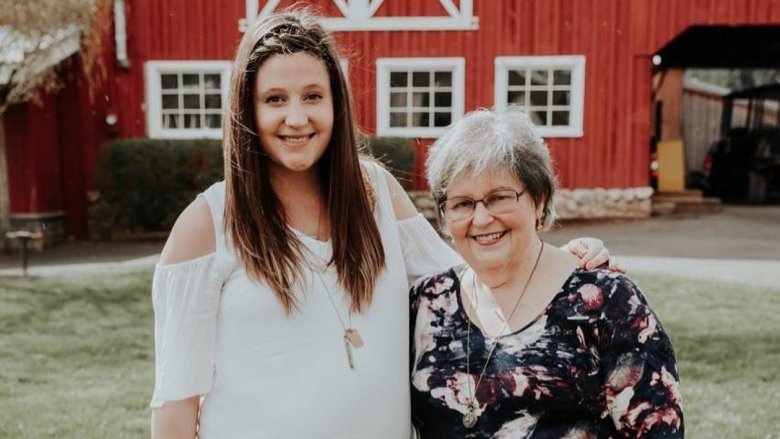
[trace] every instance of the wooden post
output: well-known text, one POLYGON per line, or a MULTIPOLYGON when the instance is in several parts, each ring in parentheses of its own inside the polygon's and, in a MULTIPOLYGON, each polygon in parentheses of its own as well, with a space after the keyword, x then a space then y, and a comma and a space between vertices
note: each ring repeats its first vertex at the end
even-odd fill
POLYGON ((658 183, 658 191, 685 191, 685 147, 683 141, 683 122, 682 118, 683 78, 684 71, 680 69, 670 69, 662 73, 662 79, 656 92, 656 100, 662 101, 661 114, 660 138, 658 139, 657 150, 659 164, 658 183))

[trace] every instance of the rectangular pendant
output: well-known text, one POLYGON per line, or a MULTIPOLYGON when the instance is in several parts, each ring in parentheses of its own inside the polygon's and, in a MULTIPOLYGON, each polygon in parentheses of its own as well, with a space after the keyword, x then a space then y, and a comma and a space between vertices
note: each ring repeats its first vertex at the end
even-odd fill
POLYGON ((351 343, 346 334, 345 334, 344 338, 344 342, 348 363, 350 369, 354 369, 354 362, 351 343))
POLYGON ((360 348, 365 344, 361 336, 357 330, 350 328, 345 331, 345 337, 354 348, 360 348))

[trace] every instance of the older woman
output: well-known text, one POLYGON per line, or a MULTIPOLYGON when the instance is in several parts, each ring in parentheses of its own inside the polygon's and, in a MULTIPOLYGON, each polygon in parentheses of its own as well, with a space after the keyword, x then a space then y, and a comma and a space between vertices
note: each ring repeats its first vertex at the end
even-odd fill
POLYGON ((428 176, 444 225, 466 263, 420 281, 412 288, 412 374, 413 418, 423 438, 614 438, 682 437, 684 432, 679 379, 671 342, 639 288, 624 275, 600 269, 581 269, 575 256, 543 242, 538 233, 553 222, 555 181, 547 148, 524 113, 512 111, 502 114, 484 110, 473 112, 455 124, 448 134, 438 140, 428 155, 428 176))

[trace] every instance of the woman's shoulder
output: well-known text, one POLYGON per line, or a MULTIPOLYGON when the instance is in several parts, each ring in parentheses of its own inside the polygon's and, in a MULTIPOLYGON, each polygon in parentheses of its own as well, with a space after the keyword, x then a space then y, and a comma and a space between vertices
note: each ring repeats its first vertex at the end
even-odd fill
POLYGON ((578 269, 572 274, 564 288, 570 297, 578 298, 587 308, 602 310, 606 308, 623 308, 632 304, 646 304, 647 302, 642 292, 636 284, 624 274, 604 268, 597 268, 592 270, 578 269))
POLYGON ((437 274, 423 276, 415 282, 411 288, 411 295, 413 299, 423 296, 434 298, 443 294, 448 294, 458 290, 460 281, 458 273, 465 268, 465 264, 461 264, 450 268, 437 274))
POLYGON ((196 259, 215 252, 216 244, 214 224, 210 207, 205 197, 198 197, 184 209, 176 221, 161 253, 160 264, 165 265, 174 264, 196 259))

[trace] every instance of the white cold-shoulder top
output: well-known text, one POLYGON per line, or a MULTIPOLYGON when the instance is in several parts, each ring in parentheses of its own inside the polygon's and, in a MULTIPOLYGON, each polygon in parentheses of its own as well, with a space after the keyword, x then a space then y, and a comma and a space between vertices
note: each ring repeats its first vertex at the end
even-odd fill
POLYGON ((349 368, 339 318, 348 322, 348 301, 336 278, 335 268, 323 268, 332 253, 331 244, 297 234, 310 254, 309 266, 299 287, 300 308, 288 317, 266 283, 251 280, 236 259, 229 239, 223 233, 225 182, 216 183, 202 194, 211 208, 217 240, 215 253, 178 264, 156 266, 152 289, 155 318, 155 356, 156 378, 151 407, 161 407, 166 402, 202 394, 199 433, 200 439, 231 438, 408 438, 410 431, 408 282, 426 274, 434 274, 461 262, 459 256, 444 243, 423 216, 397 221, 383 171, 376 164, 367 164, 379 202, 376 217, 386 256, 386 268, 378 280, 372 303, 364 313, 351 316, 351 326, 359 331, 366 345, 353 351, 355 369, 349 368))

